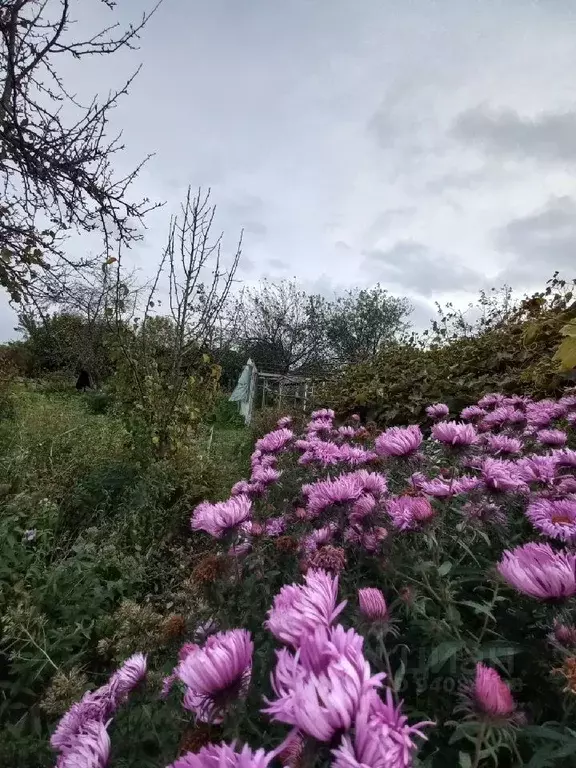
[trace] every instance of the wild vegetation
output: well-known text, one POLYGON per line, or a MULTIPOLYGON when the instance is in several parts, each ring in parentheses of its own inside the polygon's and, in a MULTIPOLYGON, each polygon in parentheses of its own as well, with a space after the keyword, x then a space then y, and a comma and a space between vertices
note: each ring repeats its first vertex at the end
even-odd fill
POLYGON ((139 736, 126 737, 136 721, 164 723, 167 708, 181 706, 182 733, 162 731, 155 736, 157 764, 185 768, 216 764, 265 766, 278 759, 283 765, 386 766, 538 766, 575 764, 576 732, 572 729, 576 631, 571 603, 576 591, 576 560, 572 549, 576 533, 576 452, 572 449, 576 410, 576 394, 541 401, 488 393, 453 420, 446 404, 434 404, 427 410, 433 425, 426 436, 417 425, 370 432, 355 419, 338 426, 330 409, 315 411, 301 436, 293 432, 289 417, 256 442, 248 478, 236 482, 227 501, 199 503, 191 515, 192 536, 209 535, 215 547, 196 566, 192 575, 201 596, 189 633, 162 684, 151 685, 158 669, 155 656, 132 655, 107 682, 72 706, 53 733, 51 744, 63 763, 86 751, 103 765, 111 758, 148 765, 139 736), (140 687, 149 666, 147 695, 140 687), (126 710, 126 701, 134 688, 139 690, 126 710))
POLYGON ((570 387, 576 365, 574 285, 555 275, 541 292, 517 300, 509 288, 485 294, 465 313, 447 307, 423 334, 410 328, 410 303, 379 285, 351 289, 329 300, 287 280, 244 289, 237 281, 243 233, 230 245, 218 231, 210 192, 187 192, 179 211, 167 221, 167 242, 148 280, 125 268, 124 250, 139 241, 142 219, 155 202, 134 200, 130 191, 141 166, 119 175, 113 165, 123 145, 108 133, 112 109, 128 93, 132 78, 107 96, 83 101, 67 89, 60 62, 81 66, 82 60, 133 48, 154 12, 124 30, 113 24, 116 3, 104 0, 112 25, 78 37, 71 2, 8 0, 0 8, 0 283, 18 309, 21 338, 0 347, 0 765, 12 768, 165 768, 244 768, 332 766, 336 768, 446 768, 576 766, 576 620, 572 603, 576 592, 576 394, 570 387), (258 412, 248 429, 227 397, 249 356, 261 370, 316 378, 320 409, 310 415, 299 402, 287 416, 278 404, 258 412), (73 391, 79 372, 89 391, 73 391))

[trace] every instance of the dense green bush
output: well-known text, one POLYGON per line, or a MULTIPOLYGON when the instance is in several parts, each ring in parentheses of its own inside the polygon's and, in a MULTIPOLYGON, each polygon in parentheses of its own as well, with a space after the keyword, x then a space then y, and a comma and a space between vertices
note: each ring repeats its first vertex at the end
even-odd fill
POLYGON ((418 338, 414 336, 402 343, 391 344, 373 358, 361 364, 348 367, 334 385, 327 386, 323 398, 340 413, 351 413, 359 409, 365 416, 382 424, 401 424, 425 421, 425 407, 432 402, 446 402, 456 411, 473 402, 487 392, 495 391, 539 397, 552 396, 559 392, 566 381, 554 357, 562 338, 561 330, 576 314, 576 303, 564 282, 555 280, 545 290, 511 307, 508 294, 504 305, 484 295, 480 300, 481 318, 474 326, 466 325, 460 313, 443 314, 430 331, 418 338))

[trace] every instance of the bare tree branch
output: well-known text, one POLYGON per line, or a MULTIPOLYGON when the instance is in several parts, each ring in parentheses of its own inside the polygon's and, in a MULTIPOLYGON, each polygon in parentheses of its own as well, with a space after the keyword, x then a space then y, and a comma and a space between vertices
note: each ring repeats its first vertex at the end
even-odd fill
MULTIPOLYGON (((140 22, 125 29, 114 23, 83 40, 73 36, 72 5, 80 14, 86 0, 22 0, 4 0, 0 8, 0 276, 0 284, 7 288, 13 301, 30 300, 48 270, 53 282, 73 269, 83 269, 83 259, 66 256, 64 245, 70 232, 98 232, 102 234, 107 255, 111 253, 112 241, 128 246, 140 237, 143 216, 154 206, 148 199, 131 200, 130 189, 143 163, 124 176, 117 176, 112 165, 114 157, 124 149, 120 135, 110 138, 108 132, 110 112, 128 91, 137 71, 121 87, 102 98, 96 96, 85 105, 65 87, 58 62, 90 55, 110 55, 123 48, 135 48, 141 32, 158 6, 142 16, 140 22)), ((115 3, 110 0, 101 0, 113 14, 115 3)))

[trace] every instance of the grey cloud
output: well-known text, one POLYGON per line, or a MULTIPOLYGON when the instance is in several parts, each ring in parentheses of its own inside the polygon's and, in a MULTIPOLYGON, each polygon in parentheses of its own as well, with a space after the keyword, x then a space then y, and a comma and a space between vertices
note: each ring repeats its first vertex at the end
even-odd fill
POLYGON ((258 237, 263 237, 268 233, 268 229, 265 225, 260 222, 256 221, 247 221, 243 226, 244 232, 251 235, 258 237))
MULTIPOLYGON (((482 167, 468 170, 458 170, 451 172, 441 174, 436 176, 426 183, 425 187, 426 191, 435 194, 451 190, 462 191, 476 189, 485 184, 493 184, 501 168, 488 165, 482 167)), ((506 175, 510 180, 510 174, 506 175)))
POLYGON ((260 197, 250 194, 246 194, 227 201, 225 205, 228 212, 240 217, 247 216, 253 216, 261 212, 264 207, 264 202, 260 197))
POLYGON ((403 222, 415 215, 418 209, 413 206, 406 206, 387 209, 380 213, 375 219, 366 232, 366 238, 371 239, 377 239, 388 231, 391 227, 400 222, 403 222))
POLYGON ((513 255, 514 259, 501 276, 512 284, 540 282, 542 278, 550 277, 556 269, 571 278, 576 261, 576 202, 567 196, 550 198, 544 207, 527 215, 513 219, 495 232, 494 243, 499 250, 513 255))
POLYGON ((290 267, 287 263, 280 259, 276 258, 270 258, 266 263, 271 267, 280 270, 286 270, 290 267))
POLYGON ((423 244, 410 240, 400 240, 387 250, 375 249, 363 252, 366 257, 365 265, 384 285, 391 283, 420 295, 429 297, 436 293, 445 293, 449 291, 459 291, 476 290, 483 277, 478 273, 458 263, 455 259, 443 254, 436 253, 423 244))
POLYGON ((349 244, 341 240, 334 242, 334 247, 337 253, 344 255, 349 254, 352 248, 349 244))
POLYGON ((238 267, 238 271, 241 273, 252 274, 256 269, 256 263, 250 258, 242 254, 238 267))
POLYGON ((475 145, 489 153, 530 158, 546 161, 565 161, 572 162, 576 160, 576 112, 550 113, 541 113, 534 117, 522 117, 516 111, 509 109, 497 110, 482 106, 463 111, 455 120, 451 133, 462 141, 475 145))

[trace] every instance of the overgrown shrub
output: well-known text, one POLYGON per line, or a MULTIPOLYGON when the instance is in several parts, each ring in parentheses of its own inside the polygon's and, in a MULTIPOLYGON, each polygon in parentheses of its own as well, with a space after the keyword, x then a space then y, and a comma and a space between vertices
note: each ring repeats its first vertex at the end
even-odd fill
POLYGON ((368 418, 374 419, 380 424, 402 424, 425 421, 425 408, 430 402, 445 401, 456 411, 476 401, 486 392, 497 391, 541 397, 556 396, 567 382, 554 356, 562 340, 562 329, 576 314, 576 303, 565 281, 552 280, 544 292, 538 293, 514 306, 507 295, 504 305, 486 295, 481 298, 480 307, 483 313, 476 325, 468 326, 460 313, 452 312, 443 315, 423 337, 413 337, 403 343, 392 343, 373 358, 344 370, 342 376, 324 391, 324 399, 332 405, 338 413, 349 414, 359 410, 368 418))

